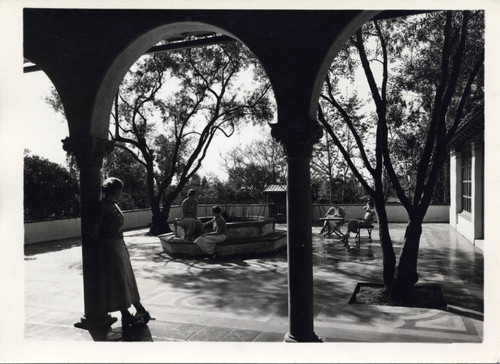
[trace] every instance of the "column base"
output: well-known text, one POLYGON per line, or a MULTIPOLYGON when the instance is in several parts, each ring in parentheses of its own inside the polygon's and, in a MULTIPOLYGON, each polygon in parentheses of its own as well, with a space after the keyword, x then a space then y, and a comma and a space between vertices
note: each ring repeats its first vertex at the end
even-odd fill
POLYGON ((87 330, 100 329, 106 329, 110 327, 113 323, 117 321, 117 318, 113 317, 108 314, 104 314, 106 315, 102 315, 91 317, 82 317, 80 322, 74 324, 75 327, 87 330))
POLYGON ((323 339, 319 337, 313 332, 311 336, 302 338, 295 337, 288 332, 285 336, 284 338, 284 342, 292 343, 303 342, 310 342, 323 343, 323 339))

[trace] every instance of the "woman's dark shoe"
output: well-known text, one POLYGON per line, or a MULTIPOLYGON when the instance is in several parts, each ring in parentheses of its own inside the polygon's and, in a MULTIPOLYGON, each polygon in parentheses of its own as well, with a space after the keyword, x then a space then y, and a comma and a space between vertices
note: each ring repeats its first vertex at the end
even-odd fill
POLYGON ((145 324, 145 322, 141 319, 140 319, 135 316, 129 315, 131 316, 122 316, 122 321, 121 319, 122 324, 122 328, 127 329, 146 325, 145 324))
POLYGON ((147 310, 143 312, 138 312, 135 314, 135 318, 141 321, 142 321, 142 325, 146 325, 150 320, 155 320, 155 318, 152 318, 147 310))

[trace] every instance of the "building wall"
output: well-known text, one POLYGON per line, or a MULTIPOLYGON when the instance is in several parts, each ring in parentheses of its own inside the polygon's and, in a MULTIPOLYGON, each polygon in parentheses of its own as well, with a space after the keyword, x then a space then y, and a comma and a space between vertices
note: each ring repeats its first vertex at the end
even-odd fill
POLYGON ((457 213, 456 216, 457 222, 455 228, 457 231, 471 242, 474 242, 474 225, 472 221, 472 216, 471 214, 460 212, 462 213, 457 213))
POLYGON ((462 155, 459 145, 450 150, 450 206, 449 215, 450 225, 458 232, 474 244, 481 244, 484 237, 484 218, 483 214, 484 204, 484 160, 483 142, 479 141, 469 141, 465 143, 470 143, 472 151, 472 179, 471 212, 463 211, 461 203, 462 199, 462 183, 461 179, 462 155))
MULTIPOLYGON (((81 235, 80 218, 70 218, 68 219, 57 219, 32 222, 24 224, 24 231, 25 239, 24 244, 34 244, 49 241, 72 238, 76 238, 81 235)), ((151 213, 150 209, 140 210, 124 211, 123 213, 125 218, 124 225, 125 230, 144 228, 148 227, 151 221, 151 213)), ((220 206, 232 216, 269 216, 268 206, 262 205, 245 205, 229 204, 220 206)), ((449 219, 448 211, 450 206, 445 205, 441 206, 430 206, 424 222, 437 222, 448 223, 449 219)), ((402 206, 396 205, 391 205, 387 207, 389 222, 407 222, 407 217, 406 212, 402 206)), ((346 219, 361 217, 363 216, 363 205, 342 205, 346 210, 346 219)), ((313 205, 313 220, 319 220, 330 206, 326 205, 313 205)), ((181 206, 173 206, 170 212, 169 221, 172 222, 183 215, 181 206)), ((199 216, 211 216, 211 210, 212 205, 206 204, 200 204, 198 208, 199 216)))

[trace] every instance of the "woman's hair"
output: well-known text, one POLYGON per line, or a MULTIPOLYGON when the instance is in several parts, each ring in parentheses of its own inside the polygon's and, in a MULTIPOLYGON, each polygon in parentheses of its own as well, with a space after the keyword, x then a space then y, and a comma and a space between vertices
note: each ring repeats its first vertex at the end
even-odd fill
POLYGON ((213 206, 211 210, 212 210, 213 213, 220 214, 222 210, 220 206, 216 205, 214 206, 213 206))
POLYGON ((188 192, 188 196, 192 196, 196 194, 197 191, 194 189, 190 189, 188 192))
POLYGON ((102 187, 102 191, 104 194, 108 194, 113 193, 118 190, 122 189, 124 185, 122 181, 120 179, 113 177, 108 177, 103 183, 102 187))

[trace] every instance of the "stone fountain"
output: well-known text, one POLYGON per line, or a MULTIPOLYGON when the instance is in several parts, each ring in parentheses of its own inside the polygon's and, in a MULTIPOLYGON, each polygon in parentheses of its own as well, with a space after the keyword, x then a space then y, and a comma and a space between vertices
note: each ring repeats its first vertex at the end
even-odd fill
MULTIPOLYGON (((248 256, 265 255, 272 254, 286 248, 287 240, 287 235, 285 231, 281 230, 276 230, 275 220, 271 218, 259 217, 252 218, 252 220, 239 222, 227 222, 227 238, 225 241, 218 243, 216 249, 218 257, 248 256)), ((184 233, 179 220, 175 223, 175 232, 164 234, 158 236, 161 242, 164 251, 171 256, 178 257, 185 257, 202 256, 204 254, 196 244, 191 241, 184 238, 184 233)), ((206 220, 206 218, 201 218, 201 220, 206 220)))

